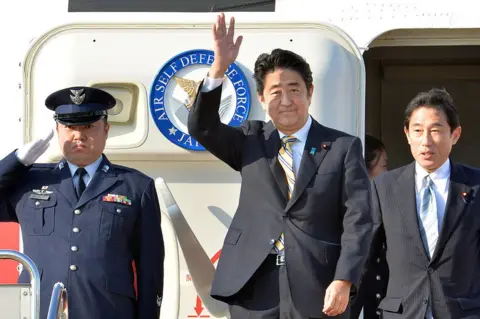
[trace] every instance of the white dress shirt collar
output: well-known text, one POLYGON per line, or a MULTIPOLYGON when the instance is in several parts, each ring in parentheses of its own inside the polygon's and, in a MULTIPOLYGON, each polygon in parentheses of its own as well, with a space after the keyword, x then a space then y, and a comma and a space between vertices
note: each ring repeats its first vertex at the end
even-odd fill
POLYGON ((415 176, 416 190, 419 191, 424 187, 424 177, 429 175, 436 187, 442 192, 446 192, 449 190, 445 188, 449 185, 445 182, 449 180, 451 168, 450 167, 450 160, 448 159, 443 165, 433 172, 429 173, 417 162, 415 162, 415 176))
MULTIPOLYGON (((291 136, 295 136, 299 142, 305 143, 307 139, 309 131, 311 127, 312 123, 312 119, 310 115, 309 115, 307 120, 303 127, 296 132, 292 134, 289 135, 291 136)), ((279 130, 278 130, 280 138, 281 139, 287 135, 285 134, 279 130)))

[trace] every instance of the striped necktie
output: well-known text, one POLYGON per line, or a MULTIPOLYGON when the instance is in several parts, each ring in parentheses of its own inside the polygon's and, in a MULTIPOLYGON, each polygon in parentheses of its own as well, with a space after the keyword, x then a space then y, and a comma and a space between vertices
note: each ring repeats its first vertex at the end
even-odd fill
POLYGON ((420 221, 420 230, 423 242, 430 258, 433 256, 433 255, 438 238, 438 222, 436 202, 435 195, 432 185, 433 182, 429 176, 425 176, 426 185, 423 189, 423 195, 421 198, 421 203, 419 215, 420 221))
MULTIPOLYGON (((282 146, 279 150, 278 159, 285 172, 286 177, 288 185, 288 199, 290 199, 292 195, 294 189, 295 181, 295 174, 293 162, 293 154, 291 146, 298 139, 294 136, 286 136, 282 138, 282 146)), ((282 232, 280 236, 277 240, 274 245, 274 249, 276 253, 281 253, 284 249, 284 233, 282 232)))
MULTIPOLYGON (((433 188, 433 182, 428 174, 425 178, 425 185, 421 199, 420 212, 419 211, 420 227, 420 232, 426 251, 430 258, 432 257, 437 243, 439 230, 438 229, 438 222, 436 202, 435 194, 433 188)), ((433 315, 430 300, 425 317, 427 319, 433 319, 433 315)))

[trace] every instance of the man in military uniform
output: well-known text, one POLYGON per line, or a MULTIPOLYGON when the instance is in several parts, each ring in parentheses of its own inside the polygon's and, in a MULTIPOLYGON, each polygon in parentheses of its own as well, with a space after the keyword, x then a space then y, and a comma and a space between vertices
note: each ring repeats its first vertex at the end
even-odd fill
MULTIPOLYGON (((109 129, 106 111, 115 105, 115 99, 105 91, 88 87, 74 87, 57 91, 49 96, 45 103, 48 108, 55 111, 56 129, 64 158, 57 164, 33 164, 45 152, 53 135, 53 130, 48 137, 30 143, 13 152, 0 162, 0 221, 20 222, 23 237, 24 251, 38 266, 41 277, 41 318, 46 318, 53 285, 57 282, 62 282, 67 286, 70 319, 114 318, 119 319, 151 319, 159 317, 163 286, 163 271, 164 247, 160 224, 160 210, 154 182, 151 178, 133 169, 111 164, 103 153, 109 129), (137 294, 134 285, 135 274, 137 281, 137 294), (133 261, 137 270, 134 274, 133 261)), ((18 281, 23 283, 29 282, 28 272, 23 271, 18 281)))

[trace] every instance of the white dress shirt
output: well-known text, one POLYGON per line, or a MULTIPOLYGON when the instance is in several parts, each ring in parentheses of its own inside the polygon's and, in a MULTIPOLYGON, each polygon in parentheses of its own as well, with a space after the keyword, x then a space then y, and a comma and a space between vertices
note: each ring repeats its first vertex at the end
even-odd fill
POLYGON ((421 198, 422 191, 425 186, 425 176, 429 175, 432 181, 432 187, 435 194, 437 213, 439 231, 440 231, 443 220, 445 214, 446 204, 448 196, 449 185, 450 181, 450 160, 447 160, 442 166, 435 171, 430 174, 418 164, 418 162, 415 163, 415 178, 416 200, 417 214, 421 213, 420 212, 421 198))
MULTIPOLYGON (((295 136, 298 140, 292 144, 293 159, 293 163, 295 172, 295 176, 298 176, 300 164, 308 135, 312 122, 311 116, 308 116, 307 122, 305 124, 301 129, 291 135, 295 136)), ((207 76, 204 80, 201 92, 208 92, 215 89, 222 84, 223 78, 218 79, 216 78, 212 78, 207 76)), ((281 139, 286 135, 280 131, 278 131, 281 139)))
POLYGON ((222 84, 224 79, 222 78, 213 78, 206 76, 203 83, 201 90, 201 92, 208 92, 213 90, 222 84))
MULTIPOLYGON (((94 175, 101 163, 103 159, 101 155, 95 162, 84 167, 87 173, 83 177, 83 179, 86 187, 89 183, 92 179, 94 175)), ((73 180, 74 186, 76 187, 78 186, 79 176, 75 174, 78 168, 79 167, 67 161, 73 180)))

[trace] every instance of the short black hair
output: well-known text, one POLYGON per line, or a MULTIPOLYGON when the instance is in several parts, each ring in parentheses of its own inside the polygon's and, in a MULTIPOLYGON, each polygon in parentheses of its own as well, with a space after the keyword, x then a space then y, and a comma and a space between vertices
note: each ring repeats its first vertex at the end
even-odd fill
POLYGON ((444 114, 452 132, 458 127, 460 126, 460 122, 456 107, 455 106, 454 101, 450 94, 444 89, 433 88, 428 91, 418 93, 409 103, 406 108, 404 118, 404 124, 405 128, 409 128, 410 119, 413 112, 417 109, 421 107, 431 107, 436 109, 444 114))
POLYGON ((311 89, 313 82, 312 72, 310 66, 303 57, 289 50, 278 49, 274 49, 270 54, 266 53, 262 53, 257 59, 255 63, 253 76, 255 80, 258 94, 263 94, 265 77, 269 73, 273 72, 278 68, 289 69, 297 72, 300 74, 306 85, 307 91, 311 89))
POLYGON ((367 134, 366 136, 365 134, 365 163, 367 168, 370 169, 373 167, 378 160, 380 155, 382 151, 385 151, 385 147, 382 141, 372 136, 367 134))

